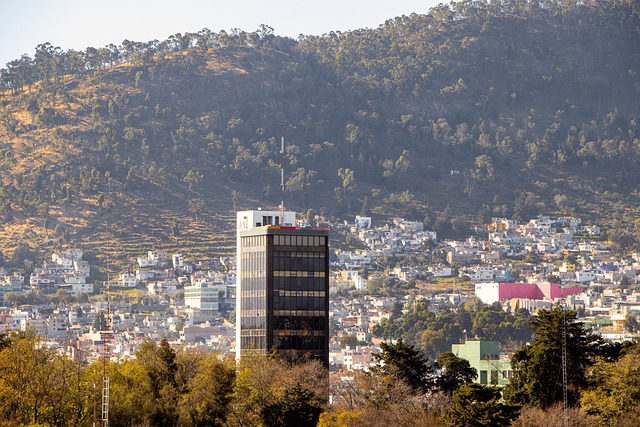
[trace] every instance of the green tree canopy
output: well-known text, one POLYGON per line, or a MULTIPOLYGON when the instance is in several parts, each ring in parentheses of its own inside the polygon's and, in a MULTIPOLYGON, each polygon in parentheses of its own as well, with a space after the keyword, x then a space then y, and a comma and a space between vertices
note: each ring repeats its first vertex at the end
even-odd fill
POLYGON ((145 342, 136 354, 137 359, 147 373, 150 382, 151 390, 151 396, 148 397, 153 400, 153 412, 151 415, 151 422, 156 425, 163 426, 173 425, 176 421, 178 417, 178 412, 179 390, 176 378, 178 367, 176 363, 176 353, 170 346, 166 338, 163 338, 159 345, 152 341, 145 342))
POLYGON ((628 348, 619 359, 611 362, 601 357, 589 370, 589 389, 583 393, 580 402, 582 407, 592 418, 596 420, 598 425, 607 426, 618 425, 618 422, 624 420, 628 423, 633 422, 640 423, 640 377, 640 344, 635 343, 632 347, 628 348))
POLYGON ((292 387, 286 389, 282 397, 276 402, 266 406, 263 411, 264 427, 315 427, 323 410, 314 400, 314 394, 312 391, 302 387, 298 382, 292 387))
POLYGON ((532 324, 534 339, 532 343, 521 348, 512 357, 513 378, 505 389, 505 397, 508 402, 516 404, 528 404, 535 407, 546 408, 557 402, 563 402, 563 336, 566 336, 566 371, 567 395, 569 407, 577 405, 581 390, 587 386, 586 370, 594 361, 602 343, 602 339, 584 328, 582 322, 576 321, 576 312, 557 306, 551 310, 541 310, 532 324))
POLYGON ((235 364, 228 362, 220 362, 216 354, 209 354, 196 362, 196 372, 188 381, 186 388, 187 392, 181 397, 179 408, 179 416, 180 424, 186 426, 203 427, 207 426, 214 427, 227 427, 227 419, 229 415, 235 377, 235 364))
POLYGON ((501 403, 501 391, 494 387, 489 387, 476 384, 464 384, 453 393, 453 407, 451 411, 452 426, 457 427, 497 427, 510 425, 512 420, 518 415, 519 407, 512 405, 501 403))
POLYGON ((426 357, 421 354, 414 346, 408 344, 400 338, 395 344, 381 343, 381 347, 382 353, 375 355, 378 364, 376 371, 400 380, 409 385, 412 389, 426 391, 429 387, 428 383, 433 372, 433 368, 426 357))
POLYGON ((471 367, 468 361, 455 355, 451 352, 446 352, 439 355, 436 361, 437 366, 442 369, 442 373, 436 378, 436 385, 438 389, 447 393, 451 393, 458 389, 461 385, 471 383, 476 379, 478 375, 476 369, 471 367))

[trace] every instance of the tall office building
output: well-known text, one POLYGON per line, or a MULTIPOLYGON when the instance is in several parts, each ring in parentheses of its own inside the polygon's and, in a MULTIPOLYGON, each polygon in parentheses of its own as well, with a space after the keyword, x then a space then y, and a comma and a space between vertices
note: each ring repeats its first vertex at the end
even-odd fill
POLYGON ((251 210, 237 212, 236 358, 249 353, 274 353, 291 360, 306 359, 317 359, 328 368, 329 340, 329 229, 296 226, 295 212, 251 210))

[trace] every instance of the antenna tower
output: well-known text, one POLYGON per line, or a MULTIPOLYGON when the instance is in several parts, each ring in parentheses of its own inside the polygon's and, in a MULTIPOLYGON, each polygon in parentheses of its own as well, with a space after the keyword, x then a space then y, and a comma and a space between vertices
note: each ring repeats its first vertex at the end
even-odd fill
MULTIPOLYGON (((110 309, 109 291, 110 283, 110 265, 109 250, 107 247, 107 280, 105 285, 106 301, 106 311, 104 317, 104 328, 100 333, 103 343, 103 375, 102 388, 101 411, 100 425, 103 427, 109 427, 109 406, 110 384, 110 370, 111 348, 111 344, 113 336, 112 323, 112 319, 110 309)), ((106 220, 106 226, 108 230, 108 217, 106 220)))
POLYGON ((281 147, 280 151, 281 157, 281 200, 280 207, 282 211, 282 217, 284 221, 284 213, 285 209, 284 200, 285 185, 284 176, 284 169, 285 147, 285 141, 284 137, 285 123, 282 119, 281 126, 281 147))
POLYGON ((568 386, 567 367, 567 345, 566 310, 567 308, 564 301, 561 305, 563 311, 562 320, 562 369, 563 391, 563 419, 565 427, 568 425, 567 411, 568 405, 568 395, 567 390, 568 386))
POLYGON ((109 402, 110 380, 110 362, 111 356, 112 326, 110 307, 108 292, 107 293, 107 308, 104 319, 104 329, 101 333, 103 341, 103 379, 102 398, 101 427, 108 427, 109 423, 109 402))

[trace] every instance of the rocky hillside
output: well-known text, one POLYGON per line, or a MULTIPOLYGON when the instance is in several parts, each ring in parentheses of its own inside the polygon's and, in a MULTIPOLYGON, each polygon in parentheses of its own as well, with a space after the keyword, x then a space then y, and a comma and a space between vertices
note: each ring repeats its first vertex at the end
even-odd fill
POLYGON ((280 124, 285 120, 287 207, 309 214, 343 218, 362 213, 380 216, 401 215, 423 220, 443 236, 466 233, 471 225, 497 215, 524 218, 540 213, 573 214, 602 223, 619 249, 635 247, 640 235, 637 170, 640 153, 640 21, 631 1, 558 2, 536 1, 495 4, 467 1, 438 6, 428 14, 392 18, 378 28, 294 40, 275 36, 267 25, 254 32, 175 34, 165 41, 130 42, 82 51, 64 51, 47 43, 37 46, 34 58, 23 56, 0 70, 0 219, 0 247, 8 262, 19 266, 25 257, 73 244, 94 249, 97 256, 123 260, 154 247, 207 257, 233 251, 233 210, 279 204, 280 124))

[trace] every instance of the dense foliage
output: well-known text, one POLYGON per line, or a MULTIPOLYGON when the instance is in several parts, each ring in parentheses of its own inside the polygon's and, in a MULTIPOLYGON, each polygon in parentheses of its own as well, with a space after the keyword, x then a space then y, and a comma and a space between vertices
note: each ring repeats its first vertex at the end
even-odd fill
MULTIPOLYGON (((109 424, 115 426, 151 425, 157 426, 264 426, 315 425, 326 404, 328 386, 326 372, 319 364, 311 363, 294 366, 269 358, 246 359, 239 367, 233 361, 220 359, 217 354, 192 350, 177 352, 163 339, 159 344, 149 341, 137 352, 135 360, 110 364, 109 424)), ((105 371, 101 361, 86 366, 79 355, 74 359, 44 347, 37 337, 22 333, 17 333, 3 337, 0 343, 0 424, 7 426, 31 425, 54 426, 91 426, 101 410, 102 379, 105 371)))
POLYGON ((441 369, 442 373, 437 377, 436 385, 439 390, 444 392, 451 393, 458 389, 464 384, 468 384, 474 382, 478 376, 476 369, 472 368, 467 360, 459 357, 451 352, 444 352, 439 355, 436 361, 437 367, 441 369))
POLYGON ((442 311, 436 314, 435 310, 430 310, 430 301, 420 300, 411 304, 405 312, 397 311, 388 319, 384 319, 372 329, 372 335, 387 339, 403 339, 408 343, 417 345, 427 356, 434 358, 440 354, 451 350, 451 345, 462 342, 468 338, 474 338, 499 341, 504 345, 510 345, 516 347, 531 339, 530 321, 534 319, 527 310, 518 310, 514 315, 506 312, 498 305, 486 305, 473 301, 456 310, 442 311))
MULTIPOLYGON (((503 402, 500 391, 494 388, 471 383, 476 373, 467 363, 449 353, 438 356, 439 373, 415 347, 401 341, 383 346, 378 366, 370 372, 356 373, 352 379, 338 374, 329 381, 325 369, 313 362, 294 365, 269 357, 247 357, 238 365, 213 353, 197 350, 176 350, 164 339, 160 343, 148 342, 136 353, 136 359, 109 364, 110 387, 109 424, 113 426, 230 426, 258 427, 305 426, 344 427, 411 426, 504 425, 531 426, 548 425, 561 427, 563 416, 569 416, 575 426, 602 425, 638 425, 640 396, 638 384, 638 343, 630 343, 581 364, 570 361, 570 383, 573 407, 567 413, 553 405, 545 409, 536 408, 542 400, 528 397, 524 400, 503 402), (576 390, 574 378, 587 378, 576 390), (579 401, 572 397, 575 391, 580 393, 579 401)), ((94 424, 100 412, 104 367, 101 361, 87 365, 78 351, 73 358, 44 346, 38 337, 23 332, 0 336, 0 424, 10 427, 22 425, 60 426, 88 426, 94 424)), ((533 364, 521 365, 516 368, 528 370, 527 379, 535 384, 554 383, 548 371, 533 364)), ((540 347, 546 337, 519 351, 540 347)), ((585 360, 581 353, 570 353, 570 359, 585 360)), ((515 381, 516 388, 522 388, 522 381, 515 381)), ((586 346, 586 352, 592 354, 592 346, 586 346)))
POLYGON ((467 384, 462 386, 454 392, 453 398, 455 403, 452 412, 453 421, 451 425, 455 427, 476 427, 487 426, 498 427, 511 425, 511 421, 517 416, 519 410, 519 406, 504 404, 501 400, 501 391, 496 387, 489 387, 476 384, 467 384))
POLYGON ((425 220, 443 235, 467 232, 467 224, 496 215, 527 218, 540 212, 576 213, 586 217, 610 218, 609 236, 622 248, 637 244, 640 224, 628 219, 637 216, 637 164, 640 157, 639 21, 634 1, 531 1, 503 2, 463 1, 433 8, 428 14, 396 17, 373 29, 291 39, 276 36, 268 25, 250 33, 239 31, 176 34, 163 41, 133 42, 69 52, 45 42, 37 47, 33 58, 26 55, 7 64, 0 76, 0 167, 3 171, 0 195, 0 214, 7 224, 20 224, 32 218, 25 240, 59 245, 102 227, 107 230, 97 238, 135 239, 145 234, 154 244, 196 239, 191 219, 215 226, 235 208, 279 203, 279 121, 286 120, 287 206, 301 210, 310 208, 327 216, 359 213, 400 214, 425 220), (150 213, 159 226, 149 227, 150 213))
POLYGON ((412 390, 425 392, 430 389, 430 381, 433 376, 433 369, 427 358, 420 353, 416 348, 400 339, 395 344, 385 343, 380 343, 381 353, 374 356, 381 367, 378 368, 380 374, 391 376, 394 380, 406 383, 412 390))
POLYGON ((603 358, 598 359, 589 371, 588 380, 590 385, 589 390, 584 392, 581 397, 581 406, 598 421, 599 425, 607 426, 616 425, 637 425, 640 421, 640 409, 637 404, 640 399, 640 347, 632 345, 627 347, 614 363, 603 358))
POLYGON ((603 342, 601 337, 584 329, 583 323, 576 320, 576 313, 558 306, 551 310, 540 310, 531 326, 535 337, 532 343, 521 348, 512 357, 513 376, 505 390, 506 401, 517 404, 528 404, 535 407, 546 408, 564 400, 563 390, 566 391, 567 405, 574 406, 578 404, 581 391, 587 387, 587 368, 594 362, 603 342), (562 363, 566 363, 564 370, 562 363))

